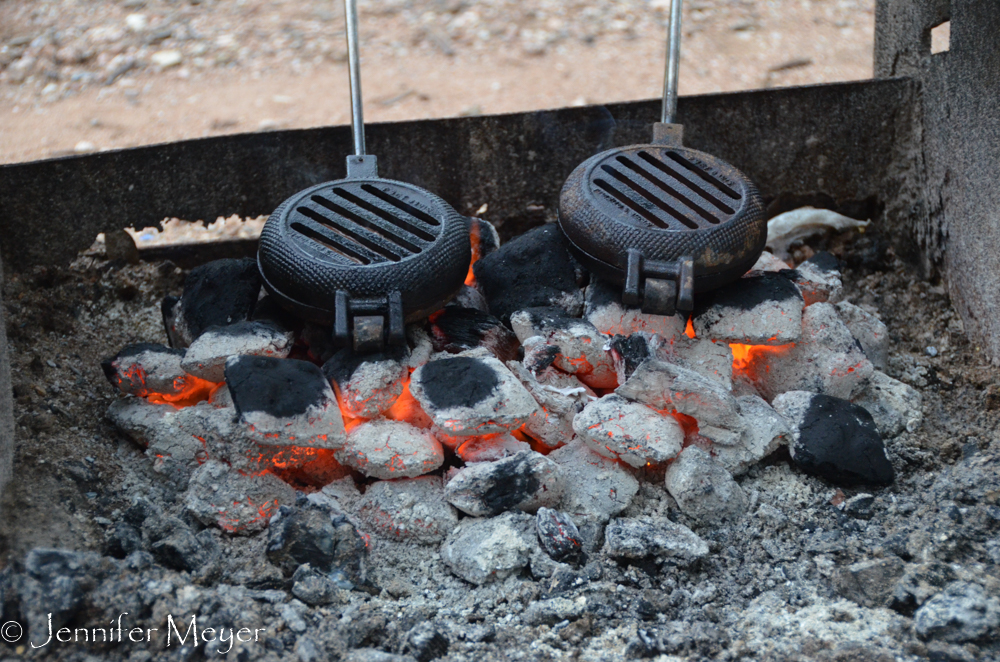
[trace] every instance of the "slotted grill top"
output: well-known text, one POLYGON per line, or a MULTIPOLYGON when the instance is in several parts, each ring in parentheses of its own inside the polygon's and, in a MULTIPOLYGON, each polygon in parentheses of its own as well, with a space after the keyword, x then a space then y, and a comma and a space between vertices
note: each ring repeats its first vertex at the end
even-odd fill
POLYGON ((743 197, 736 182, 726 183, 724 175, 708 164, 687 158, 676 150, 652 147, 645 149, 611 154, 594 168, 591 180, 596 199, 634 221, 647 227, 676 231, 695 230, 712 227, 731 220, 743 197))
POLYGON ((285 305, 306 319, 324 323, 332 321, 339 297, 346 297, 360 306, 362 301, 386 300, 391 293, 399 293, 406 319, 415 319, 439 307, 462 286, 471 260, 469 232, 465 219, 439 197, 407 183, 374 177, 331 181, 300 192, 283 202, 270 217, 261 232, 258 261, 267 289, 285 305))
POLYGON ((595 155, 580 165, 569 175, 560 195, 559 224, 578 258, 592 271, 613 282, 624 283, 629 253, 638 251, 645 262, 672 263, 683 257, 692 259, 696 291, 705 291, 742 275, 759 256, 767 237, 763 202, 754 184, 734 167, 706 153, 680 146, 649 144, 614 149, 595 155))
POLYGON ((435 210, 414 200, 404 189, 383 182, 338 182, 299 199, 289 211, 289 235, 302 248, 335 263, 346 265, 368 265, 399 261, 420 254, 437 239, 441 231, 441 219, 434 216, 435 210))

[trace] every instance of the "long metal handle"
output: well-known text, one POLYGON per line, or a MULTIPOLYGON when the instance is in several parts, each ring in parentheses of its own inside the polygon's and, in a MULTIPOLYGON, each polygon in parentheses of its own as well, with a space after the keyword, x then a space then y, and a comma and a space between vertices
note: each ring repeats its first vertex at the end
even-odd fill
POLYGON ((667 124, 673 123, 677 108, 678 75, 680 54, 682 0, 671 0, 668 29, 666 66, 661 117, 661 122, 667 124))
POLYGON ((350 83, 352 114, 352 128, 355 156, 362 156, 366 154, 360 70, 358 23, 356 0, 344 0, 346 21, 346 29, 350 83))

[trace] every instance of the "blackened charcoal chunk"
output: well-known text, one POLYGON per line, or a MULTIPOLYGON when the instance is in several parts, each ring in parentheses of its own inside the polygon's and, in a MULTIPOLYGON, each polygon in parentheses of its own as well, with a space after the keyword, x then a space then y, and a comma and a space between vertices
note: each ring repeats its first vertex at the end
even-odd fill
POLYGON ((508 510, 518 509, 530 512, 542 506, 554 506, 558 501, 563 491, 563 472, 560 466, 541 454, 528 450, 494 462, 479 462, 458 471, 445 487, 444 499, 460 510, 472 516, 494 516, 508 510))
POLYGON ((581 537, 576 525, 568 514, 552 509, 543 507, 538 510, 536 517, 536 530, 543 550, 553 559, 557 561, 576 565, 585 561, 581 537))
POLYGON ((292 576, 300 565, 308 563, 313 569, 328 573, 339 569, 353 585, 364 584, 364 557, 366 549, 364 540, 352 524, 341 514, 310 506, 303 507, 281 506, 270 524, 266 553, 269 560, 287 576, 292 576))
POLYGON ((649 346, 643 335, 637 333, 629 336, 615 335, 608 344, 614 364, 619 384, 624 384, 641 363, 650 356, 649 346))
POLYGON ((257 302, 261 286, 261 280, 256 262, 253 258, 217 260, 195 268, 187 275, 181 299, 171 305, 165 300, 163 304, 163 311, 168 335, 174 347, 186 347, 206 329, 211 326, 222 326, 249 319, 257 302))
POLYGON ((225 368, 225 376, 238 414, 264 412, 276 417, 289 417, 304 414, 310 406, 323 406, 328 392, 327 382, 320 368, 308 362, 255 356, 237 356, 228 361, 225 368))
POLYGON ((839 262, 835 256, 828 252, 822 251, 802 263, 795 270, 783 270, 778 273, 796 284, 803 296, 806 306, 819 302, 837 303, 842 297, 842 281, 839 262))
POLYGON ((793 461, 804 472, 824 478, 838 485, 866 484, 889 485, 894 481, 894 470, 886 455, 882 438, 871 415, 863 408, 848 401, 825 395, 794 391, 782 395, 775 399, 773 408, 791 424, 793 440, 790 449, 793 461))
POLYGON ((342 447, 346 440, 343 420, 333 389, 320 368, 306 361, 256 356, 233 356, 225 364, 225 378, 238 416, 237 427, 246 437, 259 444, 273 446, 293 446, 335 449, 342 447))
POLYGON ((281 307, 273 296, 265 295, 257 301, 250 319, 253 321, 270 323, 281 329, 293 331, 297 333, 303 329, 304 323, 301 318, 281 307))
POLYGON ((702 294, 697 300, 692 323, 697 337, 734 343, 758 345, 782 345, 798 341, 801 333, 803 298, 795 284, 781 275, 771 272, 766 272, 757 276, 742 278, 731 284, 712 292, 702 294))
POLYGON ((500 245, 500 241, 499 234, 493 224, 483 218, 468 217, 474 254, 477 259, 481 259, 499 249, 500 245))
POLYGON ((185 373, 181 366, 185 351, 151 343, 137 343, 125 347, 116 356, 105 359, 101 362, 102 369, 109 382, 123 393, 142 396, 152 393, 173 395, 183 390, 185 373))
POLYGON ((557 305, 577 315, 582 312, 582 296, 577 274, 582 274, 582 269, 569 253, 564 237, 556 225, 545 225, 521 235, 475 263, 474 273, 478 286, 487 298, 491 313, 507 323, 512 313, 525 308, 557 305))
POLYGON ((217 541, 208 529, 196 534, 188 527, 177 527, 173 532, 152 544, 151 551, 158 562, 167 567, 180 571, 188 571, 202 576, 214 574, 217 568, 221 552, 217 541))
POLYGON ((459 436, 479 435, 517 430, 539 409, 537 402, 503 363, 492 357, 477 357, 457 356, 438 359, 421 366, 413 373, 410 388, 414 397, 434 422, 448 434, 459 436))
POLYGON ((447 653, 450 642, 437 626, 432 623, 425 622, 417 625, 406 635, 406 641, 403 648, 404 654, 410 655, 419 662, 427 662, 442 657, 447 653))
POLYGON ((407 352, 403 347, 390 348, 382 352, 367 354, 358 354, 348 347, 337 351, 323 366, 323 373, 337 389, 337 394, 342 410, 348 415, 355 417, 372 418, 389 409, 401 394, 404 388, 404 379, 409 374, 406 366, 407 352))
POLYGON ((432 318, 431 335, 434 350, 455 353, 478 347, 484 347, 500 360, 504 362, 517 359, 519 345, 517 337, 496 317, 472 308, 456 307, 448 306, 438 315, 432 318))

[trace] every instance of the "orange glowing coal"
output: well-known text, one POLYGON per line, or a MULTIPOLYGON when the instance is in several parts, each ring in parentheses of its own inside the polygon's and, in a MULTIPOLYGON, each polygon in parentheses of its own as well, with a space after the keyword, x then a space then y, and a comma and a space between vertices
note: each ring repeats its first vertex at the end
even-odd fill
POLYGON ((751 375, 755 374, 759 365, 765 356, 783 353, 794 347, 794 343, 782 345, 761 345, 729 344, 733 354, 733 367, 734 375, 739 374, 751 375))
POLYGON ((471 223, 470 237, 472 256, 468 272, 465 281, 465 285, 470 286, 475 286, 475 277, 473 267, 480 257, 481 247, 481 231, 479 223, 471 223))
MULTIPOLYGON (((188 374, 176 378, 173 384, 178 393, 170 394, 164 394, 149 392, 139 394, 146 397, 149 402, 156 404, 168 404, 177 409, 195 405, 209 399, 211 395, 224 385, 215 383, 188 374)), ((144 374, 141 381, 145 383, 144 374)))

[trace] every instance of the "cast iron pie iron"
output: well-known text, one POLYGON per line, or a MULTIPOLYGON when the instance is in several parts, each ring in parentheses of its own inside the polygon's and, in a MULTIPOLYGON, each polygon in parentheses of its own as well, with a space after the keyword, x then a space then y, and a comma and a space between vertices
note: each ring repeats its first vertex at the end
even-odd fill
POLYGON ((355 154, 347 157, 347 178, 323 183, 299 192, 283 202, 270 216, 261 233, 257 260, 265 287, 281 306, 312 322, 332 325, 333 339, 342 344, 351 343, 356 352, 370 352, 405 343, 405 323, 422 319, 445 304, 463 285, 472 256, 467 221, 440 197, 410 184, 378 177, 376 156, 366 154, 360 81, 356 0, 345 0, 352 107, 352 125, 355 154))
POLYGON ((677 81, 682 0, 672 0, 670 14, 667 61, 661 122, 655 124, 652 143, 608 150, 591 157, 572 171, 560 194, 558 222, 576 257, 593 273, 622 287, 622 303, 654 314, 673 315, 676 310, 692 311, 695 293, 714 289, 740 278, 757 261, 765 245, 767 230, 761 193, 745 174, 715 156, 682 146, 683 126, 673 123, 677 104, 677 81))

